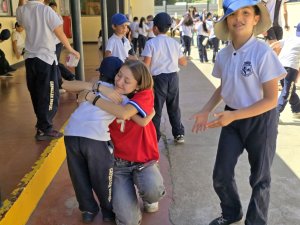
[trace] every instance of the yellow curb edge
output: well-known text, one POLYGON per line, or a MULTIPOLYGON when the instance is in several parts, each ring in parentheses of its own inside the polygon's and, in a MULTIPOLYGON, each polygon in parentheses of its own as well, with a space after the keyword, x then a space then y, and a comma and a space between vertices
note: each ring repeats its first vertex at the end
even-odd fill
POLYGON ((0 225, 25 225, 44 193, 48 186, 51 182, 54 177, 61 166, 66 157, 66 153, 64 143, 64 139, 60 138, 59 140, 53 140, 50 144, 44 151, 41 155, 39 159, 32 168, 32 171, 25 175, 24 177, 18 185, 18 186, 12 193, 10 199, 4 201, 3 205, 0 209, 0 225))

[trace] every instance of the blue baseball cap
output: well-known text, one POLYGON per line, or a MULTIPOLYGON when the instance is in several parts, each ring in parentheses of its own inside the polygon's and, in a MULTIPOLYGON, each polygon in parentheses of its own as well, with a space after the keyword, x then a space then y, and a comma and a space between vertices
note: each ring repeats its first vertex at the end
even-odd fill
POLYGON ((153 22, 154 26, 156 26, 162 29, 169 28, 171 27, 172 23, 172 19, 169 14, 165 13, 166 12, 163 12, 159 13, 154 17, 153 22))
POLYGON ((113 25, 121 25, 125 23, 129 23, 129 21, 125 15, 120 13, 117 13, 113 15, 111 19, 112 26, 113 25))
POLYGON ((250 6, 256 6, 259 8, 260 14, 260 19, 256 26, 255 26, 253 31, 254 35, 258 35, 266 31, 270 28, 272 23, 270 17, 268 10, 264 4, 259 0, 224 0, 223 3, 223 7, 224 15, 216 22, 214 27, 215 35, 220 39, 224 41, 230 40, 230 38, 226 20, 227 17, 236 11, 242 8, 250 6))
POLYGON ((300 23, 298 23, 298 25, 296 27, 296 36, 300 37, 300 23))
POLYGON ((114 79, 116 75, 119 71, 121 67, 123 64, 122 59, 121 61, 118 57, 110 56, 103 58, 103 59, 99 68, 100 69, 98 69, 101 75, 102 76, 106 77, 109 80, 114 80, 114 79))

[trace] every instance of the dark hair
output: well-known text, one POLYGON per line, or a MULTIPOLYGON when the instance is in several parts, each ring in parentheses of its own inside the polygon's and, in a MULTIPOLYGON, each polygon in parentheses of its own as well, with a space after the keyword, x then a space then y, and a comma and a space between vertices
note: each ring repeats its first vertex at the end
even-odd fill
POLYGON ((255 14, 257 15, 261 15, 261 13, 259 7, 256 5, 253 6, 255 14))
POLYGON ((145 17, 141 17, 139 24, 139 27, 142 28, 143 28, 143 22, 147 21, 146 20, 145 17))
POLYGON ((190 14, 188 14, 184 20, 183 23, 185 26, 192 26, 193 24, 193 20, 190 14))
POLYGON ((52 2, 50 2, 49 5, 50 7, 54 6, 57 7, 57 3, 54 1, 52 2))
POLYGON ((21 26, 17 21, 15 24, 15 28, 20 27, 21 26))
POLYGON ((206 21, 203 21, 202 25, 203 29, 206 33, 208 33, 207 24, 206 26, 206 21))
POLYGON ((133 20, 133 21, 137 21, 138 19, 138 17, 134 17, 133 20))

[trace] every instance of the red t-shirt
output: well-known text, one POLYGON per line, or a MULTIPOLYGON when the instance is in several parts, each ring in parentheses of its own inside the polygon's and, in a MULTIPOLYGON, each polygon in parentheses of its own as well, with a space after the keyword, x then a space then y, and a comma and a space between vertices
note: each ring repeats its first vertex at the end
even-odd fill
MULTIPOLYGON (((158 160, 159 156, 157 141, 156 131, 154 125, 151 120, 144 128, 131 120, 121 120, 115 119, 109 127, 110 129, 110 133, 114 146, 114 153, 115 157, 125 160, 133 162, 140 162, 144 163, 153 160, 158 160)), ((144 117, 152 112, 154 105, 154 99, 153 90, 149 89, 135 93, 134 97, 126 104, 130 104, 137 109, 140 116, 144 117)))

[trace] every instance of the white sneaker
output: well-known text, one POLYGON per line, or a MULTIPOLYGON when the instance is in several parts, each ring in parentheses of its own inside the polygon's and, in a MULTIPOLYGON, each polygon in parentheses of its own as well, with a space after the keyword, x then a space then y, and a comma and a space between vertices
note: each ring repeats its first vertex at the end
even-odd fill
POLYGON ((184 143, 184 135, 176 135, 178 136, 174 137, 174 142, 180 144, 184 143))
POLYGON ((158 202, 150 203, 152 204, 145 202, 144 203, 144 211, 148 213, 153 213, 158 211, 159 209, 159 207, 158 202))
POLYGON ((59 93, 61 94, 66 93, 66 90, 61 88, 60 90, 59 88, 59 93))

